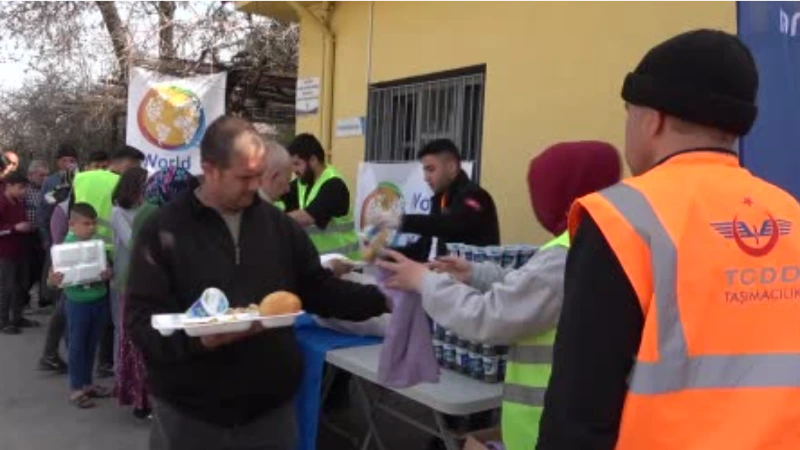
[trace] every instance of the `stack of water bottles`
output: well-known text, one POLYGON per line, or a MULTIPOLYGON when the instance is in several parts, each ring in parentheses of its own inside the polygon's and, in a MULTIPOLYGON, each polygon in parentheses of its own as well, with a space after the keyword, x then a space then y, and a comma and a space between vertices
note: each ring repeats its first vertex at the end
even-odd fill
POLYGON ((495 246, 481 247, 457 243, 446 243, 448 253, 453 256, 461 257, 471 262, 484 262, 489 261, 499 265, 505 268, 516 269, 522 267, 533 255, 537 251, 538 247, 524 244, 518 245, 495 246))
MULTIPOLYGON (((493 345, 470 341, 461 338, 438 324, 433 323, 433 345, 437 361, 442 367, 459 372, 477 380, 489 383, 497 383, 504 381, 508 352, 508 347, 493 345)), ((537 247, 526 245, 517 245, 482 247, 471 246, 463 244, 447 244, 448 254, 455 256, 459 256, 471 262, 480 262, 491 261, 505 268, 515 269, 524 265, 536 253, 537 247)))
POLYGON ((498 383, 504 380, 508 351, 508 347, 491 345, 468 341, 457 336, 434 322, 433 327, 433 345, 436 358, 440 366, 461 373, 477 380, 489 383, 498 383))

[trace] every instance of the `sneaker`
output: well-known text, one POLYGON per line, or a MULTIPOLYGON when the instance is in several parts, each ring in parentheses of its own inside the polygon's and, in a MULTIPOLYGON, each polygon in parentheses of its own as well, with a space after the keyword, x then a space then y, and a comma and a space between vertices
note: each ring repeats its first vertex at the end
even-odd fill
POLYGON ((56 355, 50 356, 43 356, 39 361, 39 370, 46 371, 51 371, 59 373, 66 373, 68 368, 67 364, 60 357, 56 355))
POLYGON ((23 318, 18 321, 15 325, 20 328, 34 328, 42 326, 39 322, 25 318, 23 318))
POLYGON ((3 334, 10 335, 17 335, 21 334, 21 330, 16 326, 12 325, 6 325, 0 330, 3 334))

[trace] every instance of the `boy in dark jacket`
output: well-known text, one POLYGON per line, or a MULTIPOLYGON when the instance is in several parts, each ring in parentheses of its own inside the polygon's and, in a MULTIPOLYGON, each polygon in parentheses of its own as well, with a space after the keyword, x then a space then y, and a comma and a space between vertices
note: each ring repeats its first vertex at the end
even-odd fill
POLYGON ((22 314, 24 297, 23 289, 27 275, 25 270, 24 260, 27 248, 29 234, 35 230, 32 223, 27 221, 24 199, 28 180, 23 174, 15 172, 9 175, 4 181, 4 191, 0 198, 0 331, 5 334, 19 334, 21 327, 31 326, 35 323, 23 318, 22 314))

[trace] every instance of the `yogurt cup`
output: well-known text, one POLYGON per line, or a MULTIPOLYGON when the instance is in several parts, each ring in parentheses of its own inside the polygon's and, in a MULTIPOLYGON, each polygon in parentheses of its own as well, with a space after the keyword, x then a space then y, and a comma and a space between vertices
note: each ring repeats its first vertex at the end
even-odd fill
POLYGON ((487 261, 488 258, 487 251, 485 247, 475 247, 474 249, 473 260, 474 262, 479 263, 487 261))
POLYGON ((502 265, 503 261, 503 248, 499 246, 490 246, 485 248, 487 256, 488 261, 490 261, 498 265, 502 265))
POLYGON ((463 245, 461 248, 461 257, 471 262, 474 261, 476 247, 468 245, 463 245))
POLYGON ((517 260, 517 267, 521 267, 525 265, 536 252, 538 249, 538 247, 528 245, 520 246, 519 252, 517 260))
POLYGON ((449 256, 459 257, 461 256, 461 252, 462 244, 458 243, 447 243, 446 246, 447 251, 449 256))
POLYGON ((515 268, 517 262, 519 251, 518 246, 506 246, 502 248, 501 266, 504 268, 515 268))
POLYGON ((186 313, 187 317, 192 318, 215 317, 225 314, 229 308, 229 303, 227 298, 223 292, 217 288, 211 287, 206 289, 196 301, 192 305, 186 313))

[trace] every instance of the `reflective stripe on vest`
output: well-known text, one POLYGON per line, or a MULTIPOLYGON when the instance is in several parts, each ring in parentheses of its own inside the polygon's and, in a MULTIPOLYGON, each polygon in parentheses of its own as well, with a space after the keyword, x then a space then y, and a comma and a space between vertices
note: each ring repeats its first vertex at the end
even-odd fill
MULTIPOLYGON (((544 398, 552 367, 553 345, 556 333, 554 329, 536 336, 523 339, 510 348, 503 390, 502 425, 503 443, 508 450, 528 450, 534 448, 538 437, 540 418, 543 410, 544 398)), ((552 251, 554 247, 569 248, 569 234, 566 232, 541 246, 539 252, 552 251)))
POLYGON ((658 334, 657 338, 659 357, 657 362, 636 361, 629 386, 631 392, 639 394, 661 394, 696 388, 752 388, 775 387, 800 387, 800 353, 749 354, 743 355, 711 355, 693 356, 688 353, 685 334, 678 309, 677 292, 677 254, 675 246, 647 199, 640 191, 626 184, 620 184, 600 192, 601 196, 613 205, 649 247, 653 272, 653 286, 658 334))
MULTIPOLYGON (((320 254, 337 253, 344 255, 357 261, 361 257, 358 236, 355 230, 355 226, 351 210, 346 215, 332 219, 324 230, 314 225, 307 227, 306 231, 320 254)), ((333 166, 328 166, 316 181, 309 191, 305 184, 298 182, 298 202, 300 209, 306 209, 315 199, 324 183, 332 179, 343 179, 333 166)))
POLYGON ((552 362, 552 346, 555 340, 555 330, 550 330, 540 335, 523 339, 509 349, 507 370, 504 383, 515 386, 507 395, 504 388, 504 401, 510 401, 530 406, 543 406, 538 390, 546 388, 550 374, 552 362))
POLYGON ((736 156, 715 151, 690 151, 670 158, 644 174, 624 181, 621 185, 578 199, 568 218, 573 234, 590 216, 612 250, 632 288, 644 320, 638 346, 634 351, 615 449, 619 450, 730 449, 767 450, 795 450, 800 448, 800 436, 791 426, 799 417, 794 404, 800 402, 799 374, 800 334, 796 333, 796 317, 800 317, 800 270, 796 259, 800 251, 800 236, 792 225, 800 222, 800 204, 789 194, 742 169, 736 156))

